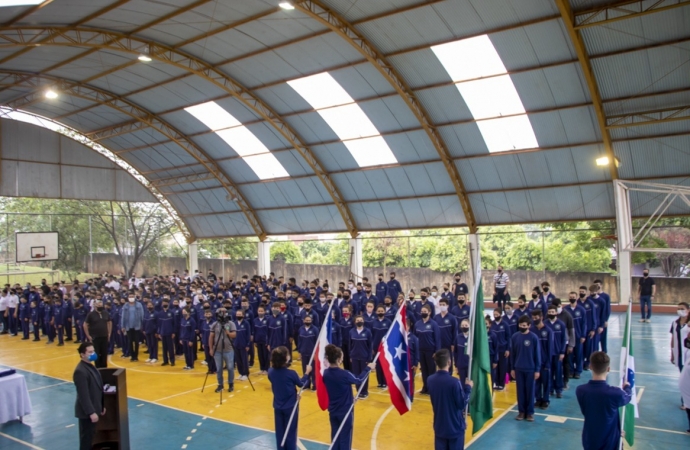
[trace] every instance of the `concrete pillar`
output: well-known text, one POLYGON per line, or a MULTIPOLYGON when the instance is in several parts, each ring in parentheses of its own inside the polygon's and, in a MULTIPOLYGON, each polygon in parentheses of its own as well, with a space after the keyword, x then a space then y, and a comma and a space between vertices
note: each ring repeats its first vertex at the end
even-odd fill
POLYGON ((616 209, 617 239, 617 261, 619 292, 619 303, 623 305, 628 305, 632 292, 631 261, 631 253, 628 249, 632 244, 633 237, 629 193, 624 184, 614 180, 614 193, 616 209))
POLYGON ((194 275, 195 271, 199 269, 198 262, 198 244, 196 240, 188 245, 188 264, 190 276, 194 275))
POLYGON ((467 281, 471 301, 474 301, 475 297, 475 288, 479 283, 481 275, 481 264, 480 251, 479 234, 470 234, 468 237, 468 249, 469 265, 467 281))
POLYGON ((258 247, 257 274, 260 276, 266 275, 267 277, 270 273, 271 269, 270 248, 271 242, 267 240, 268 241, 258 242, 258 247))
POLYGON ((350 272, 355 275, 355 283, 359 282, 364 275, 363 272, 362 243, 361 237, 349 239, 349 245, 351 258, 350 267, 350 272))

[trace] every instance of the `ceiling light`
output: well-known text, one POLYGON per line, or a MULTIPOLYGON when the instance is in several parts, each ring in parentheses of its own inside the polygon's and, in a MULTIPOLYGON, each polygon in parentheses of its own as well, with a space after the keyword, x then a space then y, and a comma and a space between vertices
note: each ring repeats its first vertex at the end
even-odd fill
POLYGON ((605 166, 609 165, 609 161, 610 162, 608 157, 604 156, 596 159, 596 165, 599 166, 605 166))
POLYGON ((290 2, 284 1, 280 3, 279 2, 279 7, 285 10, 294 10, 295 8, 293 4, 290 2))
POLYGON ((143 54, 138 57, 139 62, 140 61, 145 62, 151 62, 152 60, 153 59, 148 56, 143 54))
POLYGON ((50 89, 45 92, 45 97, 49 99, 54 99, 58 97, 58 94, 54 91, 50 89))

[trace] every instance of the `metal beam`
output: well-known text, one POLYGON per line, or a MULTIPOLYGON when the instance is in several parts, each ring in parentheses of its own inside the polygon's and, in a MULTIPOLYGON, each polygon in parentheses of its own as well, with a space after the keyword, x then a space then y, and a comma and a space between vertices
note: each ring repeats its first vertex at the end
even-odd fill
POLYGON ((670 10, 690 4, 690 0, 660 0, 651 2, 648 0, 624 0, 616 3, 604 5, 596 8, 578 12, 575 12, 574 18, 575 28, 577 30, 589 27, 598 26, 642 16, 662 11, 670 10))
POLYGON ((199 174, 193 174, 173 177, 157 179, 151 180, 151 184, 158 188, 174 186, 178 185, 203 181, 215 180, 216 179, 212 174, 208 173, 203 173, 199 174))
POLYGON ((386 79, 402 98, 418 120, 437 151, 447 171, 452 182, 466 218, 471 233, 476 233, 477 226, 473 211, 463 183, 458 170, 446 145, 436 127, 432 124, 429 116, 416 95, 399 74, 393 65, 358 31, 344 19, 316 0, 300 0, 294 3, 297 9, 312 17, 330 29, 348 42, 366 58, 386 79))
MULTIPOLYGON (((236 198, 238 204, 258 237, 263 241, 267 236, 265 230, 237 187, 211 158, 196 144, 186 136, 158 116, 123 98, 106 91, 94 87, 71 81, 45 75, 38 75, 12 71, 0 70, 0 74, 16 77, 16 82, 25 83, 22 87, 37 89, 43 86, 52 86, 62 94, 85 99, 110 107, 137 120, 144 123, 174 142, 203 165, 221 184, 232 198, 236 198)), ((32 102, 39 93, 30 93, 23 98, 6 105, 12 108, 19 109, 27 102, 32 102)))
POLYGON ((88 47, 96 50, 105 49, 134 54, 146 53, 153 59, 173 65, 196 75, 224 90, 260 116, 278 131, 298 152, 317 175, 332 198, 342 217, 348 232, 353 236, 359 234, 352 215, 339 190, 312 151, 282 117, 259 98, 232 78, 206 62, 161 44, 114 32, 87 28, 61 27, 17 27, 15 28, 0 28, 0 47, 17 46, 34 46, 39 38, 42 45, 73 46, 88 47))
MULTIPOLYGON (((606 127, 606 120, 600 93, 582 37, 579 31, 574 28, 573 15, 569 0, 556 0, 557 5, 561 13, 562 20, 567 30, 577 54, 587 83, 592 101, 596 114, 606 153, 610 161, 615 161, 615 153, 614 155, 610 134, 606 127)), ((609 164, 611 179, 618 179, 618 171, 615 164, 609 164)))
POLYGON ((9 26, 14 24, 18 22, 32 14, 51 4, 55 0, 46 0, 41 3, 25 10, 19 14, 3 24, 3 26, 9 26))
POLYGON ((681 107, 658 109, 626 114, 612 115, 607 117, 607 128, 612 129, 665 123, 677 121, 690 120, 690 106, 681 106, 681 107))
POLYGON ((95 142, 103 141, 102 140, 130 133, 144 129, 149 128, 149 125, 143 122, 137 120, 127 121, 127 122, 107 127, 97 130, 83 133, 88 137, 95 142))

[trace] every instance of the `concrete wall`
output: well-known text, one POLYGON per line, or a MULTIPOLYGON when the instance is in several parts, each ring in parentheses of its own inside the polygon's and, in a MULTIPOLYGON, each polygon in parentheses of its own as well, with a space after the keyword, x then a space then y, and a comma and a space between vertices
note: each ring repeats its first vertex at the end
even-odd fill
MULTIPOLYGON (((594 279, 603 279, 604 288, 611 296, 614 303, 619 301, 618 295, 617 276, 606 273, 564 273, 546 272, 546 278, 542 271, 507 271, 511 279, 510 290, 514 300, 522 293, 530 298, 531 289, 547 279, 551 285, 552 292, 565 299, 569 291, 577 291, 580 285, 589 286, 594 279)), ((287 278, 328 280, 332 287, 340 281, 346 281, 349 276, 349 268, 344 266, 300 264, 287 264, 282 261, 272 261, 271 270, 278 276, 283 275, 287 278)), ((443 282, 448 281, 452 283, 452 274, 424 268, 403 268, 387 267, 385 279, 388 279, 388 272, 393 270, 405 290, 413 288, 418 292, 420 288, 436 286, 440 289, 443 282)), ((253 260, 232 261, 216 259, 199 259, 199 270, 205 274, 211 269, 220 277, 237 280, 243 275, 253 276, 257 270, 257 261, 253 260)), ((686 301, 690 292, 690 278, 656 278, 658 294, 654 302, 658 304, 673 304, 679 301, 686 301)), ((187 266, 185 258, 175 258, 171 257, 153 261, 143 260, 137 264, 136 271, 137 275, 170 274, 176 269, 181 273, 187 266)), ((94 272, 99 273, 108 272, 112 274, 122 274, 122 267, 116 254, 93 254, 94 272)), ((483 281, 485 288, 485 299, 490 300, 492 294, 493 270, 483 272, 483 281)), ((375 283, 382 268, 370 268, 364 267, 364 276, 375 283)), ((635 292, 639 277, 634 277, 633 282, 633 292, 635 292)), ((87 255, 84 262, 84 269, 88 269, 89 259, 87 255)), ((462 281, 467 282, 467 274, 463 272, 462 281)))

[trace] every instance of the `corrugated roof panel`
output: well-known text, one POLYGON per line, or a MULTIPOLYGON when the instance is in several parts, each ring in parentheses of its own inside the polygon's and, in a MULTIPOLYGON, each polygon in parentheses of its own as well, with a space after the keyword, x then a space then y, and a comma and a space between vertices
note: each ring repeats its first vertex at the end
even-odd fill
MULTIPOLYGON (((618 140, 637 139, 641 137, 649 137, 679 134, 690 133, 690 119, 680 121, 660 123, 645 125, 640 125, 633 127, 614 128, 609 130, 613 140, 618 140)), ((671 113, 667 113, 669 116, 671 113)))
POLYGON ((270 83, 297 78, 305 75, 327 70, 332 67, 340 66, 362 60, 361 54, 343 39, 333 33, 329 33, 288 46, 237 61, 219 68, 232 76, 243 85, 252 89, 270 83))
POLYGON ((446 144, 452 157, 459 157, 471 155, 488 154, 488 148, 475 122, 468 123, 449 126, 439 126, 438 130, 446 144))
MULTIPOLYGON (((2 64, 6 67, 11 67, 21 71, 38 73, 42 72, 47 68, 62 62, 75 56, 84 53, 85 49, 79 47, 57 46, 44 45, 44 46, 27 47, 29 51, 12 59, 12 64, 2 64)), ((101 64, 91 67, 84 67, 81 71, 83 76, 90 76, 104 70, 101 64)), ((12 53, 17 51, 13 49, 12 53)))
POLYGON ((429 85, 452 82, 450 77, 434 53, 429 47, 418 51, 408 52, 392 56, 388 58, 389 62, 396 68, 402 77, 412 89, 429 86, 429 85))
POLYGON ((334 172, 343 170, 347 170, 359 168, 359 167, 354 158, 344 144, 340 143, 333 143, 335 144, 321 145, 313 145, 310 147, 327 172, 334 172))
POLYGON ((427 163, 424 166, 429 176, 436 192, 455 192, 454 187, 447 169, 443 163, 440 160, 439 162, 427 163))
POLYGON ((90 26, 123 31, 129 30, 155 20, 159 17, 173 12, 189 3, 189 0, 167 0, 164 2, 129 2, 119 7, 97 17, 88 22, 90 26))
POLYGON ((420 130, 403 133, 397 133, 384 136, 385 141, 386 141, 399 163, 403 163, 421 161, 427 161, 439 159, 438 153, 425 131, 420 130))
POLYGON ((621 160, 622 164, 619 168, 619 173, 622 179, 660 177, 678 175, 690 175, 690 135, 681 136, 644 140, 639 140, 624 142, 614 142, 614 151, 621 160))
POLYGON ((326 27, 298 9, 288 11, 282 10, 258 20, 255 20, 238 26, 237 30, 245 34, 268 48, 284 43, 284 42, 308 36, 316 32, 327 29, 326 27))
POLYGON ((296 150, 286 151, 272 152, 272 153, 291 176, 299 176, 308 175, 314 173, 313 171, 306 161, 296 150))
POLYGON ((511 75, 511 79, 514 84, 526 111, 560 107, 586 103, 590 101, 589 92, 585 82, 578 62, 531 71, 518 73, 511 75))
POLYGON ((191 137, 191 140, 198 146, 203 149, 208 156, 214 159, 220 160, 238 156, 236 152, 223 140, 215 133, 204 133, 206 134, 195 135, 191 137))
MULTIPOLYGON (((40 24, 45 23, 49 24, 62 23, 72 23, 89 16, 107 5, 113 4, 117 0, 110 0, 95 2, 92 0, 69 0, 70 8, 66 8, 64 2, 53 2, 46 5, 39 10, 31 14, 31 23, 40 24)), ((26 6, 20 7, 4 7, 2 11, 3 22, 12 17, 16 17, 20 13, 26 11, 26 6)))
POLYGON ((232 213, 230 214, 209 215, 201 216, 191 216, 186 218, 185 221, 193 234, 198 238, 212 238, 220 236, 234 237, 237 236, 256 236, 256 234, 243 213, 232 213))
POLYGON ((266 211, 257 211, 257 215, 266 230, 268 234, 294 234, 314 232, 331 232, 340 231, 346 228, 336 205, 318 207, 286 209, 266 211))
POLYGON ((676 89, 687 88, 688 84, 687 70, 678 70, 679 61, 684 61, 690 51, 690 41, 662 47, 600 58, 592 58, 592 66, 603 99, 633 96, 653 85, 656 92, 676 89))
POLYGON ((570 39, 558 20, 552 20, 528 26, 491 34, 489 36, 503 63, 508 71, 532 67, 559 62, 577 57, 571 53, 570 39))
POLYGON ((632 18, 622 21, 612 22, 602 26, 589 27, 582 30, 582 36, 589 53, 596 54, 642 47, 651 43, 678 40, 687 37, 687 31, 690 27, 690 10, 686 8, 677 8, 672 10, 658 11, 653 14, 632 18))
POLYGON ((396 131, 405 130, 413 128, 419 128, 420 124, 415 115, 400 96, 393 96, 378 100, 360 102, 359 105, 372 122, 379 132, 383 134, 396 131))
POLYGON ((223 190, 220 196, 216 196, 213 191, 200 191, 177 194, 168 194, 177 198, 176 204, 180 207, 179 212, 184 215, 190 215, 203 214, 217 212, 236 212, 241 211, 238 205, 234 202, 226 200, 227 193, 223 190))
POLYGON ((528 200, 524 190, 515 192, 505 193, 501 192, 486 194, 470 194, 469 197, 478 224, 483 225, 488 225, 494 223, 512 223, 516 221, 528 222, 531 221, 531 217, 528 200), (519 215, 514 215, 511 211, 518 211, 519 215), (511 197, 510 204, 507 198, 508 194, 511 197))
POLYGON ((374 2, 363 2, 359 0, 324 0, 323 3, 340 14, 350 22, 356 21, 360 21, 370 16, 388 13, 394 14, 397 9, 419 4, 418 0, 378 0, 374 2))
MULTIPOLYGON (((667 94, 631 98, 620 101, 603 102, 604 109, 606 116, 616 115, 626 113, 639 112, 659 109, 685 106, 690 104, 690 91, 685 92, 675 92, 667 94)), ((645 94, 653 93, 653 89, 645 89, 645 94)))
MULTIPOLYGON (((475 158, 457 161, 455 163, 458 168, 461 177, 465 182, 465 186, 468 191, 492 190, 503 189, 502 178, 498 172, 498 169, 495 163, 496 158, 490 157, 483 157, 481 158, 475 158), (470 185, 466 182, 471 180, 474 180, 470 185)), ((511 173, 515 168, 510 168, 511 173)), ((511 159, 507 155, 505 158, 511 159)))
POLYGON ((555 111, 528 115, 538 142, 541 147, 549 147, 553 146, 579 144, 600 141, 601 139, 594 113, 591 106, 571 108, 555 111))
POLYGON ((241 158, 237 158, 229 160, 218 161, 218 165, 228 176, 232 180, 236 183, 253 182, 259 181, 258 177, 251 167, 241 158))
POLYGON ((130 100, 135 103, 152 112, 158 112, 181 108, 205 102, 212 98, 227 94, 225 91, 207 81, 195 77, 191 77, 172 82, 161 84, 153 88, 135 94, 130 100))
POLYGON ((344 199, 348 202, 358 200, 374 198, 378 196, 392 196, 396 195, 385 175, 381 170, 367 170, 367 171, 332 174, 331 177, 333 181, 339 189, 344 199))
POLYGON ((337 141, 338 137, 332 129, 316 111, 311 111, 304 113, 290 116, 285 119, 303 140, 308 145, 314 145, 323 142, 337 141))
POLYGON ((473 119, 472 113, 469 110, 460 93, 455 85, 447 85, 441 87, 418 90, 416 94, 420 102, 428 112, 430 119, 434 124, 439 124, 473 119))
POLYGON ((404 167, 393 167, 384 172, 388 182, 392 186, 396 196, 403 197, 410 197, 415 195, 414 189, 410 173, 407 172, 404 167))

